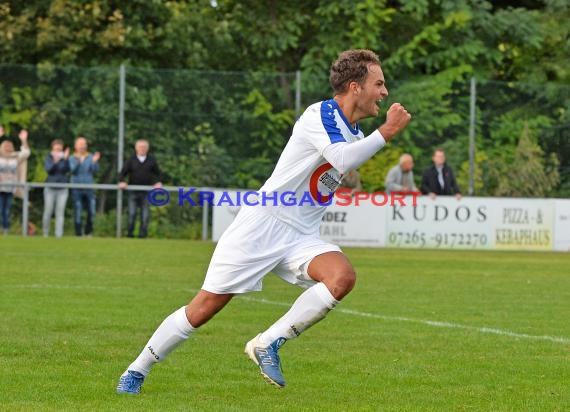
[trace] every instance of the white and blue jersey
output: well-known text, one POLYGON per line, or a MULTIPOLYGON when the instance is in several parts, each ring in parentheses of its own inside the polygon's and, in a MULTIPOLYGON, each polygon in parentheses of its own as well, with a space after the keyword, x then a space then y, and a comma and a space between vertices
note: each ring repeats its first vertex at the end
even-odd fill
POLYGON ((271 176, 261 188, 257 198, 258 204, 243 207, 233 222, 220 238, 212 258, 202 289, 214 293, 242 293, 261 290, 263 277, 271 271, 287 282, 306 288, 317 283, 308 273, 308 265, 314 257, 325 253, 341 251, 339 247, 328 243, 319 238, 319 229, 326 207, 341 181, 343 172, 356 168, 384 146, 385 142, 378 129, 365 139, 359 128, 350 125, 335 100, 328 100, 309 106, 294 126, 292 134, 271 176), (295 198, 295 202, 284 203, 284 198, 295 198))
POLYGON ((296 206, 288 206, 279 201, 276 206, 268 198, 264 206, 257 206, 280 220, 291 225, 303 233, 308 234, 317 234, 326 206, 320 204, 329 202, 329 195, 339 187, 342 177, 341 173, 332 166, 323 156, 323 152, 327 146, 343 142, 352 143, 365 137, 357 125, 355 129, 346 119, 336 101, 331 99, 314 104, 308 107, 295 124, 292 134, 278 161, 272 174, 261 188, 259 192, 284 194, 286 191, 297 198, 296 206), (301 199, 308 200, 299 204, 301 199))

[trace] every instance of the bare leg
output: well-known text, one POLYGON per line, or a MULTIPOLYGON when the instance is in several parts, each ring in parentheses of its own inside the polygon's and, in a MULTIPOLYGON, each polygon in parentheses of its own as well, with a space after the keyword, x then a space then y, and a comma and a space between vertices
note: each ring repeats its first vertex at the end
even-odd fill
POLYGON ((206 323, 226 305, 230 301, 234 294, 215 294, 201 289, 186 307, 186 315, 189 322, 195 329, 206 323))
POLYGON ((354 287, 356 280, 356 274, 348 258, 342 252, 328 252, 315 257, 309 265, 308 270, 309 276, 316 281, 324 283, 336 300, 342 300, 354 287))

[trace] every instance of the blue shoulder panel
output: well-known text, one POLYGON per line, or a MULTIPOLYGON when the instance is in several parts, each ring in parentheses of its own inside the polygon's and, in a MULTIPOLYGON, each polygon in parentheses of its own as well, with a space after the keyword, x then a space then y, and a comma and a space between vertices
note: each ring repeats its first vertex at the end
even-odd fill
POLYGON ((335 110, 337 107, 335 100, 328 100, 321 103, 321 120, 325 129, 326 130, 332 144, 333 143, 346 142, 346 140, 342 134, 336 122, 335 115, 335 110))

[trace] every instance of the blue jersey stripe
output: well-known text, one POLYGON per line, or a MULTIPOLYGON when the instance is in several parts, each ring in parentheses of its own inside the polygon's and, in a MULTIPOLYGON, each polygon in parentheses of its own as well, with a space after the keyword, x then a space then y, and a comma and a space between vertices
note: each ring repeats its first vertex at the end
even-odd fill
POLYGON ((345 139, 337 125, 335 117, 335 110, 337 107, 336 102, 329 100, 321 102, 321 120, 324 127, 330 139, 331 143, 347 142, 345 139))
POLYGON ((357 123, 356 124, 356 128, 353 127, 345 116, 337 102, 333 99, 331 99, 326 102, 330 102, 333 106, 338 112, 341 118, 347 127, 347 128, 353 135, 357 135, 359 132, 359 127, 357 123))

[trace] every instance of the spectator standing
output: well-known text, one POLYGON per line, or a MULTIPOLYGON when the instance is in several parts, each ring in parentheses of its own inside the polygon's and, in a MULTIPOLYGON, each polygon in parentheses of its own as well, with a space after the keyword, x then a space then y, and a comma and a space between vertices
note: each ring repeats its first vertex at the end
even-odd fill
POLYGON ((421 187, 422 194, 428 194, 432 199, 439 195, 447 196, 454 195, 459 199, 462 197, 454 175, 452 169, 447 165, 445 153, 443 149, 436 149, 432 157, 433 165, 424 170, 421 187))
MULTIPOLYGON (((155 158, 149 153, 150 145, 148 141, 144 139, 140 139, 135 144, 135 152, 133 156, 127 160, 119 175, 119 188, 124 189, 129 185, 152 185, 155 187, 161 187, 161 172, 155 158), (128 184, 125 178, 128 176, 128 184)), ((148 196, 148 191, 129 191, 128 198, 128 237, 134 237, 134 233, 137 210, 140 209, 141 213, 140 224, 138 238, 146 238, 148 234, 148 226, 150 218, 150 214, 148 196)))
MULTIPOLYGON (((63 234, 65 209, 69 191, 67 188, 61 188, 45 187, 44 192, 43 235, 45 237, 49 236, 50 225, 52 216, 55 209, 55 237, 60 238, 63 234)), ((46 156, 44 162, 44 167, 48 175, 46 183, 68 183, 69 161, 69 148, 64 148, 63 140, 57 139, 51 142, 51 150, 46 156)))
POLYGON ((406 153, 399 158, 399 164, 395 166, 388 172, 385 183, 386 193, 395 192, 417 192, 418 190, 414 181, 413 169, 414 163, 413 158, 410 154, 406 153))
MULTIPOLYGON (((18 136, 21 143, 20 151, 15 151, 14 144, 9 140, 4 140, 0 145, 0 183, 6 184, 20 182, 25 182, 26 178, 27 159, 29 158, 30 154, 28 143, 28 131, 23 129, 18 136)), ((0 185, 0 212, 2 220, 2 230, 4 235, 8 235, 10 224, 10 212, 14 194, 16 187, 11 185, 0 185)), ((0 138, 4 133, 4 129, 0 126, 0 138)))
MULTIPOLYGON (((86 138, 81 136, 76 138, 74 145, 74 154, 69 159, 69 164, 71 175, 71 183, 76 183, 93 184, 94 180, 93 176, 99 170, 99 166, 98 162, 101 155, 99 151, 92 154, 88 152, 88 143, 86 138)), ((83 236, 81 235, 92 236, 96 207, 95 191, 92 189, 72 189, 71 192, 74 211, 74 223, 76 236, 83 236), (85 205, 87 212, 85 227, 83 229, 82 218, 82 212, 85 205)))

